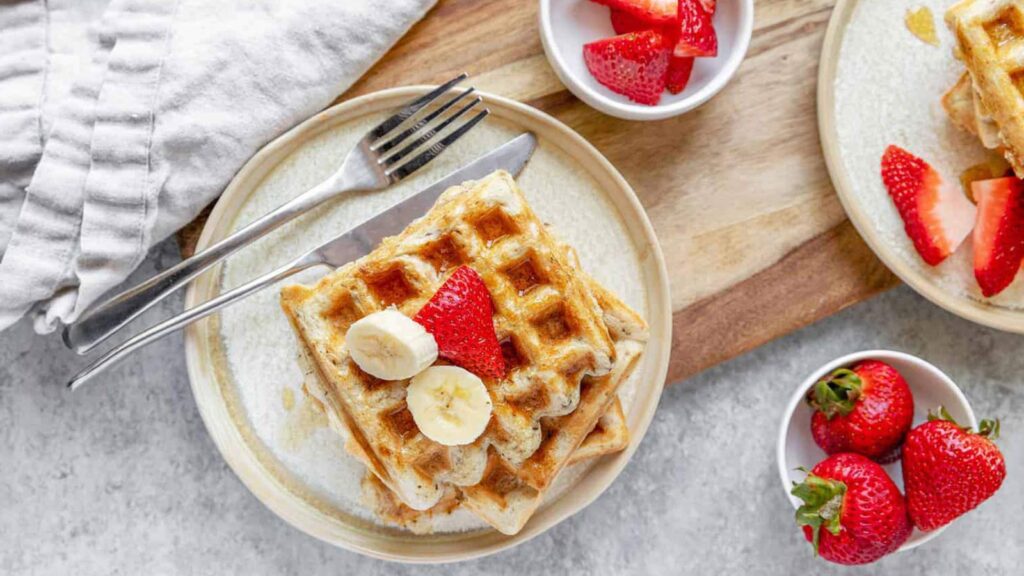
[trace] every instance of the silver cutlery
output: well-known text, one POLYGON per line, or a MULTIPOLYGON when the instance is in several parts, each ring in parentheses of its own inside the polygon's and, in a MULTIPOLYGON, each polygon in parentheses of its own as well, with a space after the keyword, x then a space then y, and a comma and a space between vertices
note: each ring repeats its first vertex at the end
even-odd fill
POLYGON ((115 348, 73 377, 67 385, 74 390, 102 371, 136 350, 246 297, 284 278, 316 265, 341 266, 370 252, 385 237, 399 233, 411 222, 425 214, 444 190, 468 180, 478 179, 498 169, 504 169, 517 176, 529 159, 536 145, 536 139, 532 133, 524 133, 471 163, 385 211, 271 272, 167 320, 137 335, 115 348))
POLYGON ((339 169, 321 183, 224 239, 161 273, 92 307, 77 321, 65 327, 63 337, 65 345, 81 355, 87 353, 146 310, 222 259, 298 216, 327 201, 350 192, 383 189, 405 178, 430 162, 487 116, 488 110, 484 109, 465 119, 461 119, 482 101, 470 87, 443 101, 448 91, 468 77, 462 74, 407 104, 401 110, 366 133, 344 159, 339 169), (436 108, 428 108, 433 103, 440 103, 436 108))

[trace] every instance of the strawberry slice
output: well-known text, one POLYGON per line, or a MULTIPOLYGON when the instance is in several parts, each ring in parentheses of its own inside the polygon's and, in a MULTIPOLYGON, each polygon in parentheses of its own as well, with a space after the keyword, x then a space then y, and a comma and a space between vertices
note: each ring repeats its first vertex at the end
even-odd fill
POLYGON ((895 145, 889 145, 881 159, 881 173, 883 181, 904 223, 906 233, 925 262, 933 266, 937 265, 955 251, 973 228, 976 213, 976 209, 955 185, 947 185, 935 170, 923 160, 895 145))
POLYGON ((677 16, 677 0, 592 0, 597 3, 607 6, 614 10, 618 10, 629 13, 639 19, 646 22, 651 26, 662 26, 674 24, 677 16))
POLYGON ((487 287, 475 270, 467 266, 461 266, 454 272, 415 316, 414 320, 423 326, 436 340, 440 357, 483 377, 502 378, 505 373, 505 362, 494 330, 492 301, 487 287))
POLYGON ((633 32, 639 32, 660 27, 657 25, 653 25, 648 21, 638 17, 632 13, 625 10, 612 8, 610 18, 613 29, 617 35, 627 34, 633 32))
POLYGON ((663 34, 653 29, 640 32, 631 33, 600 40, 584 45, 584 59, 588 69, 597 81, 611 90, 639 103, 651 105, 657 104, 666 85, 666 76, 669 62, 670 46, 663 34))
POLYGON ((989 297, 999 293, 1012 283, 1024 258, 1024 183, 1014 176, 972 182, 972 192, 978 203, 976 225, 973 233, 974 271, 976 279, 984 296, 989 297))
MULTIPOLYGON (((688 83, 694 63, 694 57, 680 57, 672 55, 669 62, 666 80, 666 87, 670 93, 677 94, 683 91, 688 83)), ((652 29, 652 25, 648 22, 637 17, 631 13, 623 10, 611 9, 611 23, 616 34, 624 34, 652 29)), ((674 27, 661 29, 666 38, 673 38, 677 32, 674 27)))
POLYGON ((670 60, 666 80, 666 86, 669 92, 673 94, 679 94, 684 90, 689 81, 695 61, 694 57, 679 57, 673 55, 670 60))
POLYGON ((712 23, 711 13, 706 11, 700 0, 679 0, 678 8, 679 30, 678 40, 674 48, 674 55, 680 57, 713 57, 717 55, 717 36, 712 23))

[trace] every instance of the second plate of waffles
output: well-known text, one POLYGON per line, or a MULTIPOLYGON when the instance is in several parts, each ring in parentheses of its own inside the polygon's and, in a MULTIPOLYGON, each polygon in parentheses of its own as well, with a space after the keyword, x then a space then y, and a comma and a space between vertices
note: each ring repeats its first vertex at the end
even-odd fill
POLYGON ((839 3, 833 14, 822 55, 818 89, 819 126, 824 154, 841 202, 863 238, 892 271, 927 299, 964 318, 1004 330, 1024 333, 1024 281, 1017 272, 1016 247, 1004 242, 995 226, 1013 206, 1024 170, 1024 129, 1018 52, 1024 44, 1024 0, 907 1, 847 0, 839 3))
MULTIPOLYGON (((537 134, 540 145, 517 179, 502 171, 449 189, 427 214, 359 260, 336 270, 311 270, 188 331, 186 345, 193 390, 210 433, 229 464, 257 497, 284 519, 312 535, 350 549, 387 559, 423 562, 456 560, 485 555, 531 538, 590 503, 615 479, 640 441, 656 407, 667 368, 671 315, 664 261, 645 214, 625 181, 591 146, 555 120, 518 103, 484 95, 493 116, 425 172, 384 192, 348 197, 300 218, 242 252, 189 291, 189 304, 209 298, 354 225, 527 129, 537 134), (406 392, 409 380, 383 380, 363 371, 360 357, 348 355, 346 337, 352 325, 397 311, 410 318, 466 269, 481 280, 492 301, 494 332, 507 371, 482 377, 493 403, 487 426, 472 442, 449 445, 434 439, 406 392)), ((214 242, 322 176, 336 155, 389 110, 421 89, 397 89, 362 97, 326 111, 268 146, 245 167, 216 206, 200 243, 214 242)))

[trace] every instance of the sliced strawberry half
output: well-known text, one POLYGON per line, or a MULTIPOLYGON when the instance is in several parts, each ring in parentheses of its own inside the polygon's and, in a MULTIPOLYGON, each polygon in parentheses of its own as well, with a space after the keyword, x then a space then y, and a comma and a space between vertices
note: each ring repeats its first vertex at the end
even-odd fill
POLYGON ((666 86, 669 92, 673 94, 679 94, 684 90, 689 81, 695 61, 694 57, 679 57, 673 55, 670 60, 666 80, 666 86))
POLYGON ((711 13, 706 11, 700 0, 679 0, 678 9, 678 19, 679 33, 677 42, 674 48, 674 55, 678 57, 713 57, 717 55, 717 36, 712 23, 711 13))
POLYGON ((881 162, 881 173, 883 181, 904 223, 905 230, 921 257, 930 265, 936 266, 956 250, 973 228, 976 212, 976 208, 955 185, 947 185, 929 164, 898 146, 890 145, 883 155, 881 162))
POLYGON ((631 33, 604 39, 584 45, 584 59, 588 69, 597 81, 611 90, 639 103, 651 105, 657 104, 666 85, 666 78, 670 55, 670 46, 663 34, 653 29, 640 32, 631 33))
MULTIPOLYGON (((677 94, 683 91, 687 85, 693 69, 694 57, 678 57, 673 54, 669 62, 666 80, 666 87, 670 93, 677 94)), ((635 16, 629 12, 617 9, 611 9, 611 23, 616 34, 624 34, 652 29, 651 23, 635 16)), ((677 33, 676 26, 661 29, 666 38, 674 38, 677 33)))
POLYGON ((414 320, 423 326, 436 339, 439 356, 480 376, 495 378, 503 378, 505 371, 505 362, 495 333, 493 321, 493 308, 490 294, 485 284, 475 270, 467 266, 460 266, 415 316, 414 320))
POLYGON ((974 267, 975 277, 984 296, 989 297, 999 293, 1012 283, 1024 258, 1024 183, 1014 176, 972 182, 972 193, 978 203, 976 224, 973 233, 974 267))
POLYGON ((660 28, 661 26, 652 24, 648 21, 636 16, 632 13, 624 10, 612 8, 610 12, 610 18, 613 29, 617 35, 627 34, 633 32, 639 32, 651 29, 660 28))
POLYGON ((677 16, 677 0, 593 0, 597 3, 608 6, 612 9, 627 12, 639 19, 644 21, 653 26, 662 26, 674 24, 677 16))

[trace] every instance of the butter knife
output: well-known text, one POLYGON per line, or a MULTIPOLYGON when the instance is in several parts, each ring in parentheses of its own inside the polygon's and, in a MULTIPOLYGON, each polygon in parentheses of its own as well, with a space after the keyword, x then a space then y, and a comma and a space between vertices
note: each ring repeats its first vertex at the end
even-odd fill
POLYGON ((300 271, 319 265, 339 267, 372 251, 383 238, 399 233, 414 220, 424 215, 445 190, 460 183, 481 178, 498 169, 503 169, 517 176, 531 156, 536 146, 536 137, 527 131, 496 149, 355 227, 273 271, 154 326, 133 337, 110 351, 70 379, 67 386, 74 390, 136 350, 157 340, 300 271))

